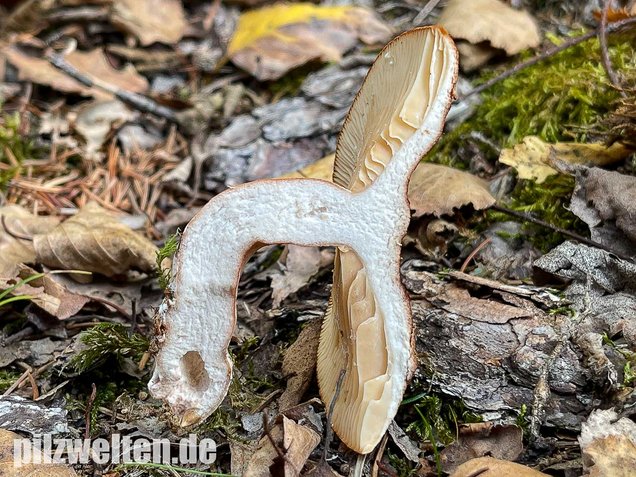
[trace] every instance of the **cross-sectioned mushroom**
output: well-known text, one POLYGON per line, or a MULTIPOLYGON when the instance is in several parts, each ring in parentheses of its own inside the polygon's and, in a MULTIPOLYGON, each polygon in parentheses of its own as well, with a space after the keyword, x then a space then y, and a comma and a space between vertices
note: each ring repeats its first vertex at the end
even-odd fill
POLYGON ((397 37, 380 52, 354 102, 340 135, 336 153, 333 183, 314 179, 287 179, 255 181, 226 191, 212 199, 188 224, 173 264, 173 279, 166 299, 159 311, 159 351, 149 387, 153 395, 168 402, 185 426, 209 416, 225 397, 231 378, 232 366, 227 350, 236 319, 236 294, 241 267, 254 250, 265 244, 338 245, 331 305, 326 315, 319 344, 317 371, 322 399, 328 404, 333 400, 340 371, 346 371, 331 419, 338 437, 356 452, 369 453, 381 439, 398 408, 413 367, 411 313, 408 298, 401 284, 399 268, 401 241, 406 232, 410 216, 407 191, 409 177, 423 155, 431 149, 442 133, 445 118, 453 98, 457 72, 457 52, 451 39, 441 27, 416 28, 397 37))

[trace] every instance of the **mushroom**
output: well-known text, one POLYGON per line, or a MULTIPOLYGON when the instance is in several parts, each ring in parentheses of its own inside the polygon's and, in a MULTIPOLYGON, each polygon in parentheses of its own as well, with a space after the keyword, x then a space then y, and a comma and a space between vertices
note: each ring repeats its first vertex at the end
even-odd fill
POLYGON ((344 443, 359 453, 368 453, 376 446, 395 415, 414 366, 410 305, 399 272, 401 241, 406 232, 410 216, 407 191, 409 177, 423 155, 438 141, 453 97, 458 65, 457 52, 450 36, 439 26, 413 29, 395 38, 380 52, 352 106, 339 136, 332 182, 313 179, 281 179, 255 181, 223 192, 211 200, 187 225, 173 263, 173 279, 158 315, 158 355, 149 388, 153 395, 166 401, 184 425, 194 424, 210 415, 224 399, 230 383, 232 368, 228 347, 236 321, 236 294, 241 268, 249 256, 263 244, 337 245, 332 298, 321 332, 317 369, 321 395, 326 404, 334 398, 340 371, 346 370, 332 418, 334 430, 344 443))

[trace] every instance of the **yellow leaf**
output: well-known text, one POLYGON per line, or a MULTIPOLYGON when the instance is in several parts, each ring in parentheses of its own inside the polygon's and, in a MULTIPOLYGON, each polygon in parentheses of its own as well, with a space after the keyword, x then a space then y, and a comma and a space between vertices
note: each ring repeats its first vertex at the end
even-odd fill
POLYGON ((235 64, 248 71, 260 80, 270 80, 279 78, 291 69, 312 60, 338 61, 342 53, 352 48, 359 39, 368 44, 372 44, 386 41, 391 35, 391 29, 367 9, 349 6, 319 6, 309 3, 296 3, 294 4, 280 4, 246 12, 241 15, 235 33, 228 46, 227 54, 235 64))
POLYGON ((621 143, 616 143, 609 147, 600 143, 560 143, 552 144, 546 143, 536 136, 529 136, 511 149, 503 149, 498 161, 516 168, 519 178, 533 180, 541 184, 548 177, 559 172, 554 168, 561 162, 571 164, 593 166, 602 166, 614 163, 624 159, 632 152, 621 143))
POLYGON ((335 154, 331 154, 297 171, 283 175, 282 178, 307 178, 320 179, 328 181, 331 181, 334 162, 335 154))

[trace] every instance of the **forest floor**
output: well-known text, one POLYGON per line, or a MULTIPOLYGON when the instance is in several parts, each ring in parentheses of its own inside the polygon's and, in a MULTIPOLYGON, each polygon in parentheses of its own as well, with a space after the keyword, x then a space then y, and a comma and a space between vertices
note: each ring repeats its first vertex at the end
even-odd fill
POLYGON ((0 2, 0 475, 95 476, 283 475, 460 476, 477 475, 636 476, 636 101, 636 1, 404 0, 272 4, 269 0, 41 0, 0 2), (171 278, 170 264, 185 226, 208 201, 226 189, 254 180, 282 177, 309 177, 330 180, 337 137, 345 116, 379 49, 397 34, 418 26, 441 24, 458 43, 461 73, 443 137, 413 173, 409 189, 412 217, 401 255, 402 281, 411 298, 417 368, 387 434, 372 453, 363 458, 346 447, 330 429, 314 372, 320 328, 331 295, 334 247, 265 246, 244 265, 238 292, 236 325, 229 348, 235 370, 227 398, 205 422, 183 429, 166 404, 150 395, 147 387, 158 346, 155 318, 171 278), (16 433, 22 437, 168 439, 172 444, 191 434, 216 442, 215 462, 97 462, 14 468, 10 455, 16 433))

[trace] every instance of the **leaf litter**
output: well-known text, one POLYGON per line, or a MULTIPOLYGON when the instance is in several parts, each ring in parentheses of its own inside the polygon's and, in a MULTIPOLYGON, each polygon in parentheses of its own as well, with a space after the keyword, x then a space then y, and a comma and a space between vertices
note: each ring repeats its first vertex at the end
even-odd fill
MULTIPOLYGON (((114 320, 127 333, 152 336, 152 316, 163 292, 156 284, 155 253, 212 195, 250 180, 293 175, 331 180, 336 134, 378 47, 395 33, 411 27, 420 7, 409 4, 334 7, 327 4, 275 7, 267 2, 183 2, 176 0, 112 1, 80 8, 73 2, 42 4, 23 17, 11 9, 1 51, 0 186, 2 190, 0 241, 1 289, 14 286, 21 279, 38 276, 5 296, 33 296, 2 306, 0 390, 30 403, 39 392, 43 411, 60 404, 71 432, 83 433, 91 382, 97 382, 98 402, 91 412, 95 432, 106 437, 118 429, 156 437, 170 428, 169 417, 143 394, 144 374, 152 364, 125 359, 111 367, 122 353, 99 340, 110 334, 95 332, 94 342, 111 351, 92 370, 66 377, 58 373, 75 353, 83 331, 114 320), (91 283, 77 283, 74 276, 47 273, 50 268, 93 269, 91 283), (53 66, 46 55, 52 50, 95 84, 53 66), (263 24, 263 30, 244 27, 250 16, 263 24), (134 222, 136 231, 116 220, 111 212, 134 222), (147 99, 145 110, 136 107, 134 93, 147 99), (109 248, 85 261, 105 243, 109 248), (81 218, 85 208, 94 221, 81 218)), ((544 475, 506 462, 516 459, 540 470, 570 467, 574 472, 603 475, 627 469, 635 451, 628 432, 612 434, 616 418, 594 409, 615 405, 624 422, 634 423, 625 408, 634 387, 633 266, 633 64, 629 64, 630 32, 608 35, 610 57, 627 97, 608 87, 598 42, 583 43, 518 72, 477 96, 461 99, 455 108, 465 113, 449 126, 448 139, 428 158, 446 167, 422 163, 411 181, 413 219, 403 250, 403 275, 412 296, 420 360, 409 392, 415 401, 401 405, 397 420, 411 445, 389 442, 374 467, 391 475, 406 475, 417 467, 422 475, 436 475, 437 454, 454 457, 455 468, 520 475, 544 475), (574 243, 536 247, 548 229, 529 228, 524 218, 498 215, 502 206, 538 216, 559 223, 566 212, 561 203, 580 219, 575 232, 610 250, 574 243), (486 421, 475 426, 462 410, 446 418, 454 444, 443 440, 443 405, 438 415, 418 414, 430 399, 456 400, 486 421), (521 189, 532 202, 509 201, 521 189), (488 454, 507 461, 482 460, 488 454), (590 425, 603 432, 591 436, 590 425)), ((286 251, 273 247, 258 253, 246 266, 239 291, 238 325, 231 351, 241 370, 227 406, 211 418, 204 432, 230 448, 232 461, 239 459, 237 440, 250 435, 243 460, 256 472, 312 472, 316 475, 346 475, 356 458, 322 438, 327 416, 319 404, 310 411, 301 401, 318 396, 313 375, 317 334, 329 294, 324 274, 331 266, 324 250, 286 251), (261 421, 250 433, 240 424, 249 419, 271 418, 279 453, 271 445, 261 421), (253 460, 259 447, 268 466, 253 460), (328 461, 319 458, 327 444, 328 461)), ((567 4, 558 13, 548 5, 528 5, 527 12, 494 0, 486 2, 451 2, 434 7, 424 23, 441 22, 461 42, 462 66, 468 72, 459 95, 533 53, 523 50, 548 48, 597 27, 601 11, 567 4)), ((609 22, 630 20, 632 14, 619 2, 609 11, 609 22)), ((237 473, 226 455, 213 470, 237 473)))

